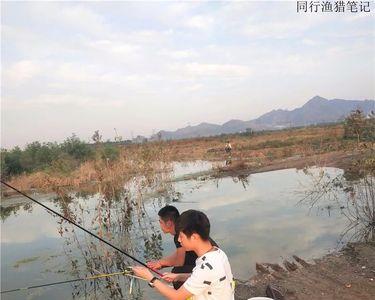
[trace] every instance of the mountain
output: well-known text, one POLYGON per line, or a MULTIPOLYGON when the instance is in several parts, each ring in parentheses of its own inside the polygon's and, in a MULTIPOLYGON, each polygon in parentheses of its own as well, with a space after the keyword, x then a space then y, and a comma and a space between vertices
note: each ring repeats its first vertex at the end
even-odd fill
POLYGON ((303 106, 290 111, 280 109, 271 111, 262 115, 256 119, 247 121, 237 120, 233 119, 221 125, 206 123, 202 123, 195 126, 189 126, 173 131, 161 131, 157 134, 151 137, 151 139, 157 139, 158 136, 164 139, 178 139, 218 135, 242 132, 249 128, 256 131, 263 130, 269 130, 280 129, 288 127, 304 126, 318 124, 331 123, 341 121, 352 111, 356 109, 361 109, 366 115, 375 110, 375 100, 351 100, 335 99, 329 100, 319 96, 315 96, 304 104, 303 106))
POLYGON ((342 120, 353 110, 359 108, 363 110, 366 115, 375 108, 374 100, 366 100, 362 101, 354 100, 348 100, 336 99, 328 100, 319 96, 314 97, 301 107, 291 111, 285 110, 280 110, 272 111, 263 115, 254 121, 257 125, 276 127, 301 126, 334 122, 342 120))
MULTIPOLYGON (((156 135, 161 136, 162 139, 182 139, 187 137, 191 137, 210 136, 221 134, 221 128, 222 126, 214 124, 206 123, 200 123, 199 125, 193 126, 189 126, 179 129, 175 131, 161 131, 156 135)), ((150 138, 153 139, 153 137, 150 138)))

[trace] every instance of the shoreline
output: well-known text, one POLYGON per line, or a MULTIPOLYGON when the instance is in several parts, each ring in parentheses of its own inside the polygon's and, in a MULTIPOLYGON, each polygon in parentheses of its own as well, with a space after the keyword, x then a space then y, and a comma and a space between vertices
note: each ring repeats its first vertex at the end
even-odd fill
MULTIPOLYGON (((293 168, 300 169, 307 167, 317 166, 322 167, 333 167, 343 169, 351 168, 352 162, 364 156, 362 152, 357 151, 349 153, 342 151, 336 151, 316 155, 306 156, 302 156, 298 155, 269 162, 265 162, 261 165, 241 163, 242 161, 233 160, 230 166, 219 167, 204 171, 183 175, 179 177, 171 179, 169 182, 176 182, 188 180, 195 180, 203 177, 207 179, 212 178, 216 178, 246 176, 253 174, 273 171, 293 168)), ((7 200, 18 194, 18 193, 8 188, 1 188, 1 200, 7 200)), ((82 190, 89 188, 98 183, 95 182, 90 182, 81 187, 82 190)), ((25 190, 24 193, 38 193, 38 188, 25 190)), ((64 189, 65 188, 70 189, 70 186, 61 186, 60 188, 64 189)), ((51 190, 44 191, 48 194, 51 190)))
POLYGON ((171 182, 176 182, 180 181, 197 179, 201 177, 221 178, 225 177, 246 176, 253 174, 274 171, 293 168, 300 169, 316 166, 321 167, 333 167, 343 169, 347 169, 351 167, 353 162, 354 161, 363 157, 363 153, 357 152, 349 153, 341 151, 336 151, 317 155, 307 156, 308 157, 298 156, 290 157, 273 161, 260 166, 252 165, 254 166, 243 164, 239 165, 235 159, 232 163, 232 166, 219 168, 185 175, 171 180, 171 182))
POLYGON ((258 297, 265 296, 266 287, 270 284, 282 292, 285 300, 298 300, 339 299, 346 300, 355 299, 368 300, 373 299, 375 292, 375 241, 364 243, 349 243, 342 250, 328 254, 319 259, 314 260, 314 263, 309 263, 298 257, 294 256, 294 261, 285 261, 283 266, 267 263, 257 264, 257 274, 246 281, 241 281, 236 284, 235 296, 235 300, 246 300, 252 297, 258 297))

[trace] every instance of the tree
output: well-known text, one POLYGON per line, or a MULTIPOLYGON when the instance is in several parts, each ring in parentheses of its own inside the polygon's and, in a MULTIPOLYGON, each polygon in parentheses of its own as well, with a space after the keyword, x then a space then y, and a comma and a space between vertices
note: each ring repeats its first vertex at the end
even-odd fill
POLYGON ((356 137, 357 141, 358 145, 365 131, 366 125, 366 119, 362 111, 358 109, 354 111, 345 119, 344 128, 344 136, 345 138, 349 138, 356 137))
POLYGON ((86 160, 91 157, 92 157, 93 153, 93 152, 89 145, 82 141, 74 134, 72 136, 66 139, 63 143, 61 147, 63 151, 64 152, 70 155, 74 158, 80 161, 82 161, 86 160))
POLYGON ((99 133, 99 130, 96 130, 93 135, 92 138, 93 141, 98 144, 99 143, 102 141, 102 137, 99 133))
POLYGON ((20 148, 16 146, 13 150, 9 151, 5 150, 1 150, 1 163, 2 161, 1 172, 2 176, 6 177, 20 174, 24 171, 21 164, 21 160, 22 152, 20 148))
POLYGON ((373 142, 375 142, 375 111, 371 111, 366 118, 365 123, 366 123, 363 135, 364 139, 373 142))

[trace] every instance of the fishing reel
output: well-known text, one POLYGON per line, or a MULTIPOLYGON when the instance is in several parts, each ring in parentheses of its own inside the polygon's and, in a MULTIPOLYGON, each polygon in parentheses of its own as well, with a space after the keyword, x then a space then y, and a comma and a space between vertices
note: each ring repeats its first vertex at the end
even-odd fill
POLYGON ((133 270, 132 267, 126 267, 124 270, 125 273, 129 275, 135 275, 133 270))

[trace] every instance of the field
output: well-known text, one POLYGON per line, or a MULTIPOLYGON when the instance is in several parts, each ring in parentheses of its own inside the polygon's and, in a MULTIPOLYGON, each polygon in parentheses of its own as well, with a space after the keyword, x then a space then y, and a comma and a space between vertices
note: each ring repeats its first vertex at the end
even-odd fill
MULTIPOLYGON (((151 179, 156 174, 170 170, 170 162, 175 161, 192 161, 199 160, 223 162, 229 158, 224 149, 225 143, 228 139, 232 144, 231 164, 227 166, 220 166, 212 170, 211 174, 232 175, 243 172, 266 171, 291 167, 297 167, 302 168, 307 165, 322 164, 332 164, 338 166, 344 162, 349 165, 352 159, 373 150, 373 142, 364 142, 359 144, 356 140, 343 138, 344 132, 343 125, 335 125, 298 128, 279 131, 261 132, 250 135, 239 134, 211 137, 180 140, 149 142, 142 144, 112 145, 118 155, 114 158, 106 157, 103 144, 97 144, 92 158, 84 161, 72 169, 67 171, 53 160, 51 167, 40 170, 11 177, 9 183, 23 190, 55 190, 63 188, 76 189, 99 183, 118 185, 138 175, 143 175, 151 179)), ((7 191, 2 190, 7 196, 7 191)))

